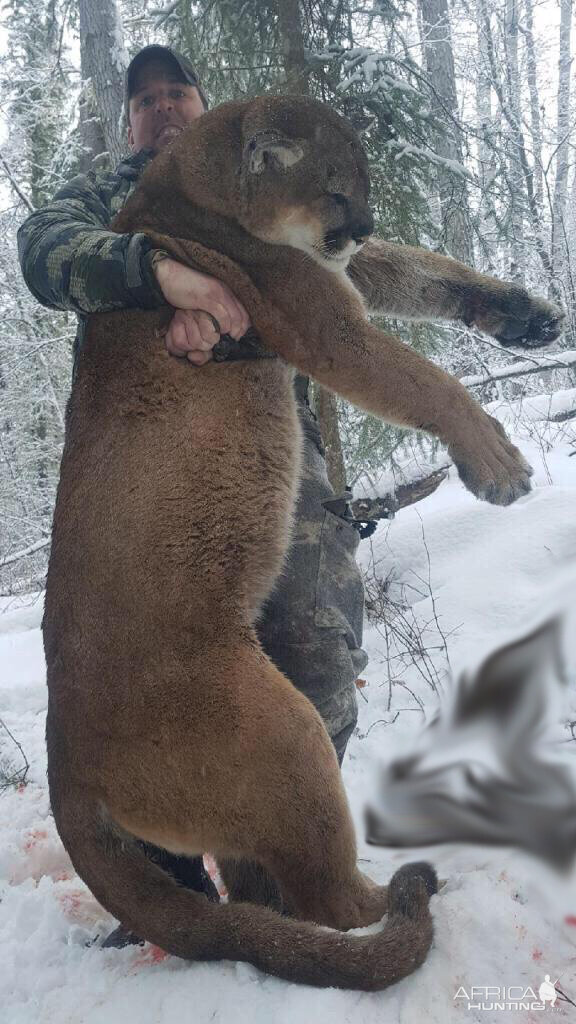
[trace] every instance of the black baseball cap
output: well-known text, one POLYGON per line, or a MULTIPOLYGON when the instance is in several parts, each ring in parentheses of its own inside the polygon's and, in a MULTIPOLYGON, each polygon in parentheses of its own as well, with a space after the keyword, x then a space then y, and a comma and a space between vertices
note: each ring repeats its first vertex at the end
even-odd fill
POLYGON ((152 59, 159 59, 172 65, 180 80, 196 87, 204 104, 205 108, 208 108, 208 102, 197 75, 190 61, 186 57, 167 47, 160 45, 153 44, 145 47, 138 52, 129 64, 126 74, 125 87, 125 106, 126 116, 129 121, 129 101, 134 92, 137 75, 141 68, 152 59))

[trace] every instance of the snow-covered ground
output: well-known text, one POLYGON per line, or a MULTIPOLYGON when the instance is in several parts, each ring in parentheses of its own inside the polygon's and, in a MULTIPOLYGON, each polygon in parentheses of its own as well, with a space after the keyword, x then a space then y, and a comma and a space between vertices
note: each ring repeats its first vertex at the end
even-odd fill
MULTIPOLYGON (((0 716, 31 761, 27 786, 7 789, 0 797, 0 1019, 9 1024, 172 1024, 176 1022, 299 1022, 373 1024, 523 1021, 536 1023, 554 1011, 556 1019, 576 1020, 576 1007, 557 1001, 555 1010, 468 1008, 468 994, 476 1004, 518 995, 529 986, 537 993, 546 973, 576 1002, 576 885, 519 851, 457 844, 426 849, 393 851, 365 844, 362 811, 378 762, 410 747, 425 718, 437 705, 436 689, 447 686, 446 649, 453 669, 474 666, 480 657, 539 619, 576 570, 576 435, 568 423, 544 424, 538 417, 539 404, 521 423, 511 407, 497 410, 536 469, 533 493, 506 510, 482 504, 466 493, 453 473, 430 498, 402 512, 361 546, 361 559, 373 580, 388 580, 385 595, 395 602, 408 643, 419 637, 424 653, 416 665, 399 650, 398 631, 373 622, 367 626, 366 646, 372 658, 361 693, 359 726, 350 746, 343 773, 358 826, 359 852, 363 869, 381 883, 405 860, 427 856, 447 883, 432 901, 436 938, 428 960, 416 974, 381 994, 363 994, 294 986, 263 975, 246 964, 186 964, 149 947, 104 951, 87 943, 110 930, 112 922, 74 874, 56 835, 48 804, 44 742, 45 678, 40 629, 42 599, 4 600, 0 623, 0 716), (499 998, 494 989, 514 986, 499 998)), ((19 752, 0 725, 0 766, 8 757, 17 766, 19 752)), ((576 720, 576 676, 574 672, 562 719, 576 720)), ((561 727, 557 734, 571 752, 570 731, 561 727)))

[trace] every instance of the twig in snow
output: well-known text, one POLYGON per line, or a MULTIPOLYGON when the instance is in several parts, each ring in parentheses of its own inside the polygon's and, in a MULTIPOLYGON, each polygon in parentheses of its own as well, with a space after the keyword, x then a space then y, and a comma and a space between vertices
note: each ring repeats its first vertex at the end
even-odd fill
POLYGON ((27 775, 30 767, 28 760, 21 745, 12 733, 1 717, 0 720, 0 727, 5 731, 20 753, 24 763, 23 767, 18 769, 9 776, 7 770, 0 766, 0 790, 13 786, 25 784, 27 775))

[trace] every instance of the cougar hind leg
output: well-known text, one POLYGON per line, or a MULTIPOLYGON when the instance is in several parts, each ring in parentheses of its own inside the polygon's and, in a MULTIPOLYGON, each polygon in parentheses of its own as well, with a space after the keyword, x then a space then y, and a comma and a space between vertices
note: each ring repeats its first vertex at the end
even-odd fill
POLYGON ((284 904, 277 884, 265 868, 253 861, 224 858, 218 861, 218 867, 230 900, 236 902, 246 902, 269 907, 281 913, 285 913, 287 909, 284 904))
MULTIPOLYGON (((163 712, 154 705, 150 711, 150 730, 143 730, 137 752, 118 745, 108 767, 111 784, 104 800, 112 819, 134 836, 178 854, 195 855, 206 849, 219 861, 257 862, 275 882, 284 904, 295 917, 344 930, 378 921, 386 911, 386 890, 371 883, 358 872, 355 834, 334 748, 319 713, 264 654, 254 637, 245 633, 195 650, 193 678, 183 663, 183 683, 172 682, 183 694, 169 732, 156 728, 163 712), (143 745, 154 741, 154 774, 134 774, 133 762, 147 763, 151 756, 143 745), (131 785, 112 789, 115 778, 129 778, 131 785), (131 765, 120 766, 128 756, 131 765), (204 680, 213 681, 207 691, 204 680)), ((233 897, 250 889, 258 903, 276 898, 273 889, 267 889, 261 873, 235 867, 231 888, 233 897)))
POLYGON ((302 919, 310 920, 344 930, 380 920, 387 908, 386 888, 374 884, 358 871, 355 834, 334 748, 320 716, 313 706, 261 652, 255 664, 253 651, 247 648, 237 655, 236 666, 241 668, 247 691, 259 703, 251 731, 245 733, 243 762, 240 774, 243 780, 244 807, 235 792, 234 822, 242 822, 241 857, 222 849, 214 851, 232 899, 268 905, 302 919))

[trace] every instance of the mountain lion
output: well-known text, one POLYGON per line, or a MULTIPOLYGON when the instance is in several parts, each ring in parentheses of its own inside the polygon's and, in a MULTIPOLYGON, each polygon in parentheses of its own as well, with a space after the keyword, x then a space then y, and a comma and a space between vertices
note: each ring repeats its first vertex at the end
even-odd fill
POLYGON ((496 421, 487 416, 457 381, 411 349, 369 324, 364 307, 408 317, 452 317, 476 324, 506 343, 542 344, 558 335, 561 313, 520 288, 482 276, 447 258, 372 240, 367 160, 350 125, 333 111, 312 99, 267 97, 227 104, 205 114, 153 160, 114 226, 117 231, 143 231, 167 254, 224 281, 243 303, 264 346, 278 357, 207 365, 202 371, 168 355, 160 338, 172 315, 169 308, 92 316, 70 403, 47 586, 44 632, 50 694, 47 727, 50 793, 57 828, 77 870, 101 904, 138 935, 183 958, 245 960, 279 977, 320 986, 380 989, 413 971, 425 958, 433 936, 428 897, 436 890, 435 872, 426 864, 407 865, 395 873, 388 888, 377 886, 357 870, 354 830, 333 747, 318 712, 261 651, 253 625, 282 568, 298 485, 299 428, 292 391, 292 366, 383 419, 430 432, 446 443, 465 484, 478 496, 504 506, 529 490, 530 468, 496 421), (210 851, 222 862, 255 862, 273 877, 287 913, 245 902, 212 905, 203 895, 182 888, 145 856, 138 839, 187 856, 210 851), (382 930, 362 937, 342 934, 388 914, 382 930))

